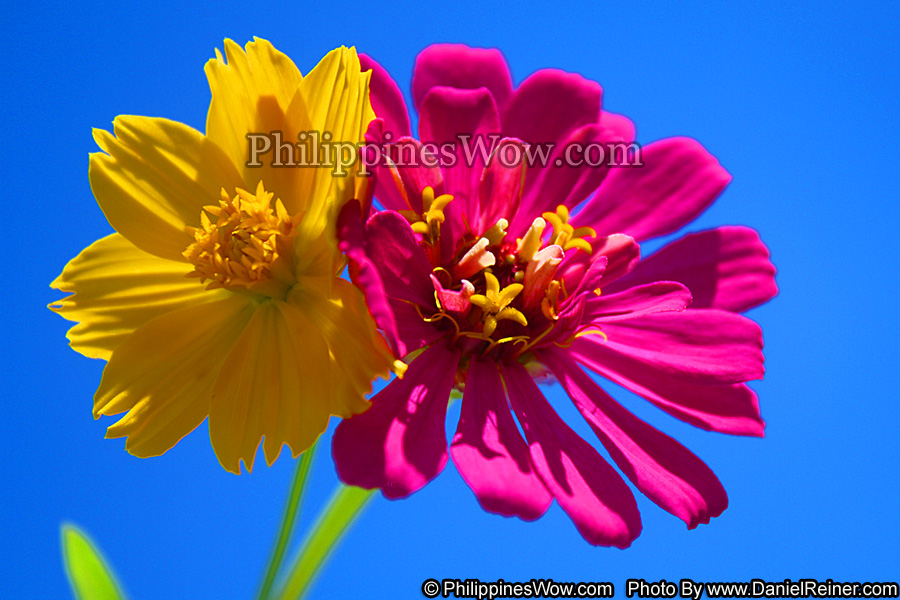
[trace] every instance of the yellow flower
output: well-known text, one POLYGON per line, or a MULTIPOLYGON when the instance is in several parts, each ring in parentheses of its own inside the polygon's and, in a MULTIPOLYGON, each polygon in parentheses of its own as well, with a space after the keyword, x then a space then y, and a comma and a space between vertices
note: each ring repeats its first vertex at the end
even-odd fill
POLYGON ((93 243, 68 264, 51 287, 72 293, 49 307, 76 324, 67 334, 73 349, 87 356, 109 360, 94 400, 94 416, 127 413, 107 430, 107 437, 127 437, 126 450, 142 458, 162 454, 209 417, 210 438, 220 463, 237 474, 242 460, 249 471, 262 438, 267 463, 272 464, 286 443, 295 456, 309 447, 326 427, 330 415, 348 417, 366 410, 373 376, 386 376, 392 360, 356 288, 337 276, 344 265, 334 237, 334 221, 344 202, 364 195, 366 179, 352 173, 336 178, 329 167, 277 168, 264 161, 261 167, 247 166, 250 149, 247 134, 280 131, 285 141, 297 141, 299 132, 329 132, 335 141, 359 143, 373 114, 368 97, 369 73, 361 73, 355 49, 340 48, 330 52, 305 78, 289 58, 260 38, 243 48, 230 40, 205 67, 212 94, 205 135, 185 125, 165 119, 130 116, 116 117, 112 133, 96 130, 93 136, 103 152, 90 155, 91 190, 116 233, 93 243))

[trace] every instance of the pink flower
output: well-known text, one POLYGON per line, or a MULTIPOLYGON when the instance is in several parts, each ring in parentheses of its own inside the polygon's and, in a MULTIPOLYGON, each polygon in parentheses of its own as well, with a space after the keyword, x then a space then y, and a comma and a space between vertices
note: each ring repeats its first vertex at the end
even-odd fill
MULTIPOLYGON (((506 63, 498 51, 439 44, 419 55, 413 78, 413 96, 420 119, 419 138, 424 143, 457 142, 437 167, 379 167, 376 196, 385 209, 363 221, 358 207, 343 210, 339 236, 372 311, 399 356, 408 355, 409 370, 374 397, 370 411, 341 422, 334 435, 333 454, 343 482, 381 491, 390 498, 407 496, 438 475, 449 459, 444 423, 451 390, 463 390, 461 415, 449 454, 485 510, 532 521, 544 513, 554 497, 590 544, 626 547, 640 534, 641 521, 631 489, 595 449, 560 419, 540 391, 536 382, 558 380, 619 468, 637 489, 692 528, 722 513, 728 496, 712 471, 683 445, 633 416, 595 383, 582 366, 637 393, 673 416, 704 429, 739 435, 763 436, 756 395, 744 382, 763 377, 762 335, 757 324, 738 314, 771 298, 777 292, 767 250, 753 229, 725 227, 687 235, 640 262, 639 241, 676 231, 701 213, 725 187, 731 177, 706 150, 690 138, 672 138, 645 146, 641 168, 574 168, 502 166, 498 160, 463 161, 457 134, 501 134, 499 145, 556 142, 558 154, 571 141, 634 141, 631 121, 601 110, 601 87, 578 76, 554 70, 537 71, 514 90, 506 63)), ((378 64, 363 57, 363 68, 372 68, 372 103, 386 130, 397 139, 410 135, 409 121, 400 90, 378 64)))

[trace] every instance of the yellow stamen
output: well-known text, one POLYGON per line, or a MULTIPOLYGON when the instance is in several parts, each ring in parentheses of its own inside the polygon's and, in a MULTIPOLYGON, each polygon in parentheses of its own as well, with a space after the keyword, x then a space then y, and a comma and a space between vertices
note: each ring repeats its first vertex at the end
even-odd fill
POLYGON ((394 360, 392 369, 397 376, 399 380, 403 378, 408 368, 407 364, 400 360, 394 360))
POLYGON ((552 280, 548 286, 545 293, 545 297, 542 299, 541 306, 542 312, 544 316, 553 321, 558 320, 558 300, 561 287, 559 280, 552 280))
POLYGON ((592 252, 592 248, 588 242, 583 239, 585 236, 596 237, 596 233, 591 227, 580 227, 576 229, 571 226, 568 222, 569 216, 569 210, 563 205, 559 205, 555 213, 547 212, 543 213, 542 217, 548 221, 554 229, 554 233, 550 240, 550 245, 555 244, 561 246, 564 250, 568 250, 572 248, 578 248, 590 255, 592 252))
POLYGON ((554 342, 555 345, 562 348, 567 348, 571 346, 574 341, 583 336, 598 334, 604 338, 604 341, 608 341, 608 336, 600 328, 595 328, 593 329, 588 329, 579 332, 562 342, 554 342))
POLYGON ((188 227, 195 241, 183 252, 183 256, 194 265, 194 270, 187 276, 200 278, 203 283, 209 281, 208 288, 250 288, 267 281, 277 280, 287 285, 293 281, 293 238, 303 215, 290 216, 279 198, 271 205, 273 194, 266 191, 260 180, 255 195, 238 187, 234 199, 222 188, 219 206, 206 206, 200 216, 201 228, 188 227), (208 215, 217 218, 214 223, 208 215))
POLYGON ((429 237, 429 242, 433 244, 439 239, 440 226, 445 220, 444 209, 453 199, 453 195, 445 194, 435 197, 433 188, 427 185, 422 192, 423 212, 420 216, 411 210, 403 210, 398 212, 411 224, 413 231, 429 237))
MULTIPOLYGON (((517 257, 519 261, 525 263, 529 262, 537 251, 541 248, 543 231, 546 226, 545 220, 539 217, 533 220, 533 223, 526 233, 524 238, 520 239, 517 250, 517 257)), ((553 213, 544 213, 548 215, 553 213)))
POLYGON ((482 237, 487 238, 490 245, 496 245, 500 243, 506 235, 506 230, 509 224, 507 220, 502 218, 497 221, 497 223, 484 233, 482 237))
POLYGON ((496 328, 500 320, 512 320, 523 326, 527 326, 527 318, 518 310, 508 306, 524 288, 523 284, 514 283, 501 290, 498 279, 492 273, 485 273, 486 289, 485 294, 474 294, 469 297, 469 302, 482 310, 483 332, 484 336, 490 336, 496 328))

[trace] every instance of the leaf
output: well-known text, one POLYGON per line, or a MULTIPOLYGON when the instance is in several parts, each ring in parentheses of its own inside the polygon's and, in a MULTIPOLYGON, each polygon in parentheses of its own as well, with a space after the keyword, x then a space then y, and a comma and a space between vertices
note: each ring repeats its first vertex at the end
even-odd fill
POLYGON ((61 529, 61 540, 64 566, 74 594, 77 600, 126 600, 113 574, 100 553, 89 537, 74 525, 64 524, 61 529))

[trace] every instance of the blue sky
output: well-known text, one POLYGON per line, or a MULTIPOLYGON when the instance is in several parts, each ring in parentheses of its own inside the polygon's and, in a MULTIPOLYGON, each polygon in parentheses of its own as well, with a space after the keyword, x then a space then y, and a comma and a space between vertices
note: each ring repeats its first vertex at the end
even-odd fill
MULTIPOLYGON (((764 327, 768 376, 755 384, 768 427, 766 439, 735 438, 696 430, 613 388, 615 395, 641 417, 681 441, 713 468, 729 493, 730 506, 722 516, 693 531, 639 495, 644 532, 626 551, 589 547, 557 506, 534 524, 484 513, 451 464, 437 480, 406 501, 376 500, 351 531, 317 582, 312 598, 420 598, 422 580, 449 578, 517 581, 546 576, 559 581, 611 581, 623 597, 626 578, 715 581, 814 577, 853 581, 896 580, 900 443, 896 239, 898 212, 898 66, 897 10, 884 3, 823 3, 813 9, 782 3, 644 3, 552 2, 541 8, 509 2, 406 3, 226 4, 213 8, 186 3, 6 3, 5 89, 2 95, 5 200, 13 213, 5 217, 3 387, 0 450, 2 457, 0 596, 7 598, 67 598, 69 594, 59 559, 58 526, 67 519, 85 527, 103 548, 133 600, 252 598, 269 553, 294 465, 289 459, 237 478, 218 467, 204 425, 162 458, 140 460, 125 453, 123 441, 102 439, 110 420, 93 421, 90 403, 104 365, 70 351, 64 337, 68 324, 44 307, 59 296, 47 285, 80 249, 111 231, 90 193, 87 176, 92 127, 108 128, 116 114, 162 115, 203 129, 209 96, 202 66, 227 36, 243 44, 254 36, 267 37, 306 71, 337 44, 353 45, 381 61, 407 93, 415 54, 430 43, 449 41, 502 49, 517 82, 539 68, 557 67, 601 82, 605 107, 634 119, 640 143, 684 134, 700 140, 735 177, 717 203, 684 231, 741 223, 759 229, 778 269, 779 297, 748 314, 764 327)), ((337 483, 325 442, 314 466, 304 525, 337 483)))

